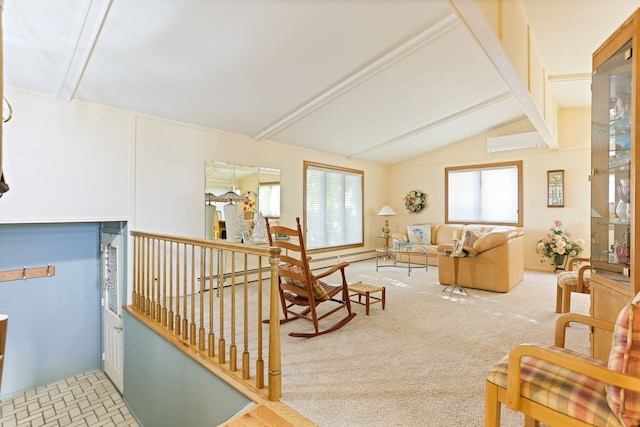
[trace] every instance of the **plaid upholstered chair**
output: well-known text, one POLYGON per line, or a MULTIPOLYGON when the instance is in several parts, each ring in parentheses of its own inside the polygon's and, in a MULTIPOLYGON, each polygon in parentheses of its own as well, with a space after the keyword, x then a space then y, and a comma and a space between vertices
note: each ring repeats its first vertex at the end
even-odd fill
POLYGON ((564 314, 556 322, 555 345, 527 344, 515 347, 488 372, 486 383, 485 408, 485 426, 500 426, 500 412, 502 404, 525 415, 525 426, 538 426, 540 422, 550 426, 640 426, 640 307, 638 294, 632 303, 624 307, 614 324, 574 313, 564 314), (577 322, 613 332, 612 350, 607 364, 564 348, 565 328, 570 322, 577 322))

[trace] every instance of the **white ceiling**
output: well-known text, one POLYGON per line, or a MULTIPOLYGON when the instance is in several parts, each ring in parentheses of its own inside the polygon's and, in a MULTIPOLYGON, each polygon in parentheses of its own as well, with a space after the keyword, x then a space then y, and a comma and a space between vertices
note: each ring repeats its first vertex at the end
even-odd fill
MULTIPOLYGON (((4 80, 8 87, 39 92, 67 100, 79 100, 336 154, 344 157, 386 164, 393 164, 526 118, 522 107, 448 0, 64 0, 4 0, 4 80)), ((640 0, 522 0, 525 11, 560 107, 588 107, 592 51, 640 5, 640 0)))

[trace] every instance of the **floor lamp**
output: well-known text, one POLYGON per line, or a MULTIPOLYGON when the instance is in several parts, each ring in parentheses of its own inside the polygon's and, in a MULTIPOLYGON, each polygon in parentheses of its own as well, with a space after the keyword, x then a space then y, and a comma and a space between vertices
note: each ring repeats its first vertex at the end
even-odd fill
POLYGON ((249 201, 246 197, 240 195, 232 191, 230 191, 218 196, 211 197, 211 200, 217 202, 228 202, 223 207, 225 218, 226 240, 230 242, 238 242, 242 239, 236 237, 236 233, 238 212, 238 206, 233 202, 242 201, 249 201))

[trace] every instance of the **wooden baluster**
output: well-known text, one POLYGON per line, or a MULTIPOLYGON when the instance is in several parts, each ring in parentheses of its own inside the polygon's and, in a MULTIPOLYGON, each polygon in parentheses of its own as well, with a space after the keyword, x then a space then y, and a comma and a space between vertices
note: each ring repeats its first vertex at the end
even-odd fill
POLYGON ((151 288, 150 293, 150 299, 149 314, 150 318, 155 320, 156 316, 156 309, 157 287, 157 279, 155 267, 156 267, 155 259, 156 251, 156 247, 155 243, 157 239, 151 239, 150 262, 150 284, 151 288))
POLYGON ((263 334, 261 325, 263 316, 262 304, 263 300, 262 283, 261 277, 262 257, 259 257, 258 264, 259 279, 257 289, 258 296, 257 305, 257 320, 258 324, 257 333, 257 343, 256 376, 256 387, 260 389, 264 388, 264 370, 263 347, 263 334))
POLYGON ((212 358, 215 356, 215 344, 214 321, 214 305, 213 278, 213 254, 214 250, 212 249, 210 252, 210 258, 211 272, 210 277, 211 277, 209 293, 209 325, 208 348, 208 356, 212 358))
MULTIPOLYGON (((236 334, 236 278, 235 257, 235 253, 232 259, 232 273, 231 296, 231 302, 230 306, 231 314, 231 328, 230 333, 231 337, 230 352, 230 370, 233 372, 237 371, 237 357, 236 334)), ((246 254, 244 254, 244 258, 245 264, 244 266, 246 275, 246 254)))
MULTIPOLYGON (((250 354, 248 350, 248 341, 249 337, 248 328, 248 319, 249 307, 248 292, 247 271, 245 267, 245 284, 243 292, 243 301, 244 299, 243 308, 243 326, 244 334, 243 343, 242 366, 242 379, 250 379, 250 354)), ((258 267, 259 274, 261 273, 258 267)), ((261 257, 257 258, 260 260, 261 257)))
POLYGON ((195 312, 196 307, 195 302, 195 245, 191 245, 191 307, 190 340, 190 345, 195 346, 197 337, 196 333, 195 312))
POLYGON ((133 257, 134 261, 133 266, 133 280, 132 301, 134 309, 139 309, 139 294, 138 285, 139 287, 138 273, 139 269, 138 256, 139 237, 134 235, 133 242, 133 257))
POLYGON ((180 293, 179 291, 180 287, 180 244, 176 242, 176 257, 175 255, 176 263, 176 268, 175 299, 175 328, 174 333, 177 335, 181 335, 181 320, 179 303, 180 299, 179 297, 180 293))
POLYGON ((206 273, 206 248, 201 246, 200 249, 200 293, 199 312, 200 316, 199 320, 200 322, 198 343, 199 347, 199 351, 204 352, 205 348, 205 339, 204 316, 205 307, 204 300, 205 287, 206 273))
MULTIPOLYGON (((224 264, 222 260, 224 256, 224 251, 220 251, 220 275, 222 279, 220 283, 218 291, 219 295, 219 319, 220 317, 219 333, 220 337, 218 341, 218 363, 224 364, 226 360, 225 342, 224 335, 224 269, 224 264)), ((232 254, 233 257, 233 251, 232 254)))
POLYGON ((174 294, 173 291, 174 287, 173 276, 173 270, 174 262, 173 251, 174 243, 169 241, 169 302, 168 325, 168 329, 173 332, 174 326, 173 296, 174 294))
MULTIPOLYGON (((242 314, 243 318, 243 335, 242 366, 242 379, 248 380, 251 375, 251 369, 250 365, 251 363, 249 349, 249 286, 246 266, 245 264, 244 278, 243 303, 243 310, 242 314)), ((260 266, 258 263, 258 274, 260 274, 260 266)), ((260 257, 258 257, 258 262, 260 262, 260 257)))
POLYGON ((161 313, 162 319, 162 323, 161 321, 163 327, 167 327, 167 242, 168 241, 164 240, 163 247, 163 273, 162 277, 163 289, 162 314, 161 313))
POLYGON ((150 238, 146 238, 146 248, 144 256, 145 262, 145 285, 146 289, 145 294, 145 308, 144 310, 146 315, 149 316, 150 314, 150 274, 151 276, 150 267, 150 258, 149 254, 150 252, 149 248, 150 244, 150 238))
POLYGON ((154 309, 156 322, 162 323, 162 302, 160 294, 161 284, 162 277, 160 273, 160 239, 156 239, 157 246, 155 251, 156 267, 156 275, 155 273, 156 281, 156 304, 154 309))
POLYGON ((182 326, 182 339, 187 342, 189 333, 188 328, 188 287, 188 277, 187 249, 187 245, 185 242, 183 250, 183 290, 182 297, 183 301, 182 326))

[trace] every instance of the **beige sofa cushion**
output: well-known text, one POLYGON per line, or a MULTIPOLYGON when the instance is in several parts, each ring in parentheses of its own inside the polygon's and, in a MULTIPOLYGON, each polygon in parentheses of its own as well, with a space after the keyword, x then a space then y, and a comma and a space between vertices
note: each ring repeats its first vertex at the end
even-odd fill
POLYGON ((462 233, 465 225, 459 224, 439 224, 436 230, 435 237, 435 241, 432 237, 432 244, 436 245, 444 243, 450 243, 454 238, 459 239, 462 237, 462 233))
POLYGON ((498 246, 506 243, 509 239, 506 232, 490 232, 483 235, 476 240, 472 246, 477 252, 483 252, 498 246))
POLYGON ((482 236, 490 232, 493 228, 492 226, 480 225, 469 225, 464 227, 463 235, 463 239, 466 237, 465 245, 473 247, 474 243, 482 236))

